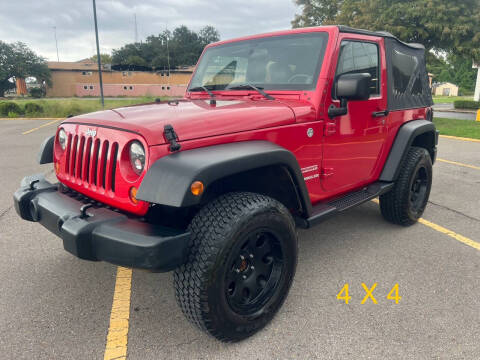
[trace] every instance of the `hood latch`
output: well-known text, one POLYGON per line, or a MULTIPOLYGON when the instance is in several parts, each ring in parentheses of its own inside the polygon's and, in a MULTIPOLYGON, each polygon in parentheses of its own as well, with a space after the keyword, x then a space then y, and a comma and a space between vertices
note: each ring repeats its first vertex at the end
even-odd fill
POLYGON ((172 125, 168 124, 164 126, 164 135, 166 140, 170 143, 169 150, 172 152, 178 151, 181 149, 181 145, 176 141, 178 141, 178 137, 172 125))

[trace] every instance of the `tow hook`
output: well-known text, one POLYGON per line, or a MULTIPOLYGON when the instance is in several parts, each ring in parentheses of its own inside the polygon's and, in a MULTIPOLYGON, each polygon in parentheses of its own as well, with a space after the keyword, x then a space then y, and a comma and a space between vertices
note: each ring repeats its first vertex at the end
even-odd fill
POLYGON ((29 185, 30 190, 35 190, 35 184, 39 182, 41 180, 37 179, 32 181, 31 181, 29 185))
POLYGON ((80 217, 81 219, 85 219, 91 216, 92 216, 87 213, 87 210, 92 207, 93 207, 93 204, 84 204, 80 209, 81 214, 80 217))

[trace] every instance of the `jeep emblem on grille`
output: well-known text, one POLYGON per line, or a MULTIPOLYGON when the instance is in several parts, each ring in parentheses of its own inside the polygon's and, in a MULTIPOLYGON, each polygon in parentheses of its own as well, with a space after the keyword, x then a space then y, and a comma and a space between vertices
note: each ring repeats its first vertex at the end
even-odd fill
POLYGON ((85 131, 85 136, 89 136, 94 137, 96 136, 96 130, 88 128, 86 132, 85 131))

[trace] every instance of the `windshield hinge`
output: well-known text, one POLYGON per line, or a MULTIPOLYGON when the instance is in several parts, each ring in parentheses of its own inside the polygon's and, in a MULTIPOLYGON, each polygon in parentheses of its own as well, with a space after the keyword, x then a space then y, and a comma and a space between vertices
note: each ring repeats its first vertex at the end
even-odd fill
POLYGON ((164 136, 166 140, 170 143, 169 149, 172 153, 181 149, 181 145, 176 141, 178 141, 178 137, 172 125, 168 124, 164 126, 164 136))

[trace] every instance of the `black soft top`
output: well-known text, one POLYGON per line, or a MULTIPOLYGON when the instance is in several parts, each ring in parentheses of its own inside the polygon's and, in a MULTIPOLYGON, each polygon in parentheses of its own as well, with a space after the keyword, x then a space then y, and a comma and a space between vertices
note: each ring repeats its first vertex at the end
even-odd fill
POLYGON ((383 37, 385 44, 387 68, 387 85, 388 89, 387 104, 388 110, 392 111, 433 106, 433 101, 426 68, 425 53, 425 48, 423 45, 414 43, 404 43, 390 33, 382 31, 377 32, 361 29, 357 29, 341 25, 338 26, 340 32, 367 35, 372 36, 383 37))
POLYGON ((347 33, 359 34, 364 35, 381 37, 394 39, 403 44, 406 46, 411 47, 417 49, 425 49, 425 48, 422 44, 416 43, 407 43, 403 42, 396 37, 392 34, 386 31, 373 31, 362 29, 358 29, 342 25, 337 26, 340 32, 347 33))

